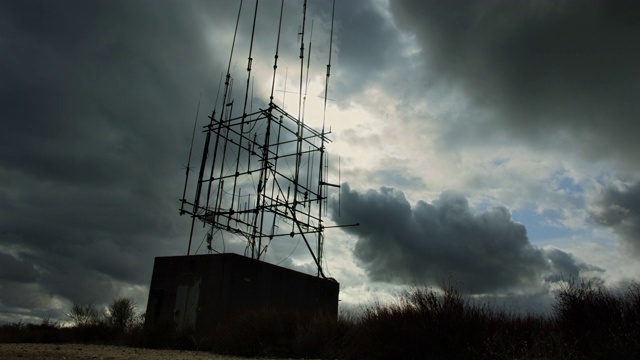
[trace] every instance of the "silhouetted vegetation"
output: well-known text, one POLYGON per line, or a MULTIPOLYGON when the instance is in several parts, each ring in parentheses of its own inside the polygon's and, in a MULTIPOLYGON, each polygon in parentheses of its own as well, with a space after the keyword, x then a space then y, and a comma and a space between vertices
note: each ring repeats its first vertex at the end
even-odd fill
POLYGON ((89 302, 87 303, 77 302, 74 303, 66 314, 74 326, 79 327, 89 326, 95 324, 99 322, 99 314, 93 303, 89 302))
POLYGON ((125 332, 135 325, 136 320, 135 305, 134 301, 129 298, 123 297, 117 299, 109 306, 108 311, 105 315, 105 318, 108 325, 125 332))
POLYGON ((67 315, 74 326, 64 327, 47 319, 39 324, 16 323, 0 325, 0 342, 93 343, 158 348, 189 349, 252 357, 282 357, 364 359, 412 359, 421 358, 444 359, 622 359, 640 358, 640 284, 632 283, 625 290, 615 292, 587 280, 570 280, 557 291, 554 311, 547 316, 526 315, 500 310, 472 301, 449 284, 441 291, 416 287, 392 305, 369 305, 358 315, 343 314, 336 318, 326 316, 263 309, 244 313, 219 324, 209 334, 200 334, 192 329, 178 332, 172 323, 144 329, 142 316, 136 314, 131 299, 123 298, 114 301, 106 314, 100 316, 92 304, 74 304, 67 315))

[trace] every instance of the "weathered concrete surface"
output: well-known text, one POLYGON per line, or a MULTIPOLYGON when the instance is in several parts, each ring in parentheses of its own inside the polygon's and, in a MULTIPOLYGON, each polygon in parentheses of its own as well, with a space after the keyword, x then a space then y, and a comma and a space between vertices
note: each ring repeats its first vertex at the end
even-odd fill
POLYGON ((193 327, 199 332, 209 330, 217 323, 243 311, 266 309, 288 311, 298 311, 308 313, 321 312, 337 318, 339 286, 337 282, 320 278, 235 254, 216 254, 214 255, 203 255, 159 257, 155 260, 146 315, 146 326, 154 326, 164 324, 175 324, 178 329, 193 327))

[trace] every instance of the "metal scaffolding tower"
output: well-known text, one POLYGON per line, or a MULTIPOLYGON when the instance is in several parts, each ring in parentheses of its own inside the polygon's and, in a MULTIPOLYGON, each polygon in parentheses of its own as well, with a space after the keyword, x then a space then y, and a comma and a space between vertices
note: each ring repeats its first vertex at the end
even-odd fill
POLYGON ((305 123, 304 110, 309 79, 311 47, 310 41, 305 65, 305 28, 307 24, 307 0, 303 2, 302 21, 298 35, 300 43, 300 79, 298 93, 298 115, 293 115, 274 103, 274 96, 278 65, 283 16, 284 1, 281 1, 270 96, 267 105, 252 111, 252 76, 253 52, 258 14, 258 1, 255 0, 246 75, 241 99, 233 97, 234 79, 231 73, 233 54, 242 11, 242 1, 239 7, 235 31, 222 93, 221 111, 214 109, 203 129, 205 140, 194 197, 188 201, 186 197, 189 169, 188 164, 184 192, 181 200, 180 215, 189 214, 192 218, 191 230, 187 255, 191 254, 194 228, 198 224, 208 227, 207 238, 209 252, 215 251, 211 245, 217 233, 223 232, 235 234, 246 240, 245 256, 258 260, 263 259, 273 240, 283 237, 301 237, 317 267, 317 275, 326 278, 323 270, 324 224, 327 208, 328 191, 330 187, 339 188, 338 184, 328 182, 329 159, 326 147, 330 131, 325 128, 327 97, 331 65, 331 50, 333 39, 333 21, 335 10, 335 0, 332 7, 331 30, 324 94, 324 108, 322 127, 317 130, 305 123))

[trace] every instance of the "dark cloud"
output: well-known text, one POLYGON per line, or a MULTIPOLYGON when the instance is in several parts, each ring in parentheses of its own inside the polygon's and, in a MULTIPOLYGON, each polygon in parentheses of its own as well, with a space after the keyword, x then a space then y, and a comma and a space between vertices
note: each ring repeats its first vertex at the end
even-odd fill
POLYGON ((39 272, 33 264, 18 258, 10 254, 0 253, 0 279, 5 280, 9 280, 17 282, 28 283, 36 281, 39 276, 39 272))
POLYGON ((591 211, 591 219, 600 225, 612 228, 615 232, 619 234, 627 247, 635 257, 640 256, 640 183, 633 184, 635 185, 618 187, 610 187, 603 191, 595 203, 591 211))
POLYGON ((386 17, 383 12, 370 4, 366 6, 358 2, 344 1, 337 4, 336 15, 336 28, 334 37, 336 52, 334 60, 339 65, 334 71, 336 76, 331 77, 333 91, 339 105, 353 96, 361 93, 371 85, 384 80, 385 86, 394 86, 394 90, 400 93, 412 91, 404 86, 398 86, 397 79, 386 81, 386 70, 407 64, 400 65, 403 46, 398 36, 397 31, 390 18, 386 17))
POLYGON ((534 1, 516 2, 504 0, 485 1, 481 0, 451 1, 393 0, 392 9, 397 25, 415 34, 430 72, 439 85, 463 92, 476 110, 466 108, 464 119, 451 119, 447 142, 463 145, 475 142, 469 134, 477 134, 478 143, 486 140, 486 136, 499 136, 505 128, 510 134, 546 147, 569 147, 590 158, 621 159, 634 162, 640 153, 636 135, 640 130, 636 117, 640 110, 640 104, 637 100, 640 78, 636 64, 640 62, 640 51, 635 36, 640 30, 640 2, 619 0, 583 1, 534 1))
POLYGON ((54 299, 41 290, 38 284, 34 283, 6 282, 2 282, 0 285, 0 310, 4 310, 8 308, 21 309, 25 313, 30 309, 37 309, 41 311, 47 311, 51 303, 54 299))
MULTIPOLYGON (((44 314, 67 301, 89 300, 108 303, 127 286, 148 285, 154 256, 183 254, 186 250, 187 221, 176 216, 182 185, 181 165, 186 162, 191 126, 199 92, 203 91, 202 118, 210 111, 215 93, 222 62, 213 56, 208 44, 210 39, 221 35, 208 33, 204 19, 214 20, 226 12, 223 6, 217 9, 205 2, 166 1, 160 6, 154 1, 67 1, 63 4, 40 1, 9 1, 0 3, 0 79, 0 104, 3 108, 0 155, 0 243, 7 249, 20 249, 20 258, 2 253, 1 268, 2 303, 11 308, 19 308, 24 301, 18 282, 29 282, 28 295, 38 303, 31 315, 44 314)), ((142 306, 146 300, 140 297, 137 301, 142 306)), ((28 301, 22 308, 29 309, 28 301)))
MULTIPOLYGON (((341 217, 337 216, 337 201, 333 202, 333 220, 340 224, 360 223, 360 227, 346 227, 346 231, 359 237, 354 249, 354 254, 364 267, 370 279, 377 281, 411 284, 416 283, 438 284, 450 276, 465 290, 474 293, 504 292, 539 288, 548 276, 553 274, 578 275, 591 267, 580 263, 571 255, 557 249, 545 251, 534 247, 528 240, 525 227, 513 221, 507 208, 499 207, 475 214, 471 209, 466 198, 454 192, 445 192, 431 204, 419 200, 413 207, 407 200, 402 192, 389 188, 383 188, 379 191, 370 190, 364 194, 351 190, 348 184, 343 184, 341 199, 341 217)), ((557 278, 547 280, 556 282, 557 278)))
POLYGON ((556 248, 546 248, 542 250, 556 272, 549 275, 546 279, 551 282, 563 280, 578 279, 580 275, 590 271, 600 273, 605 272, 602 268, 592 265, 584 263, 575 258, 572 253, 568 253, 556 248))

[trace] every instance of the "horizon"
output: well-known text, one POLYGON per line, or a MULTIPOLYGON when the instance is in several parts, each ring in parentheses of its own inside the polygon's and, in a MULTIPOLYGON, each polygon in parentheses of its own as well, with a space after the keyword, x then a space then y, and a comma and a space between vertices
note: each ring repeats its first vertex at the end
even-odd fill
MULTIPOLYGON (((325 230, 325 271, 340 283, 340 308, 354 308, 372 301, 392 301, 416 284, 437 288, 451 278, 465 294, 526 312, 550 312, 555 291, 569 279, 584 277, 615 290, 640 277, 640 173, 635 162, 640 152, 635 135, 639 133, 636 65, 640 59, 634 36, 640 25, 640 4, 622 1, 510 3, 473 0, 451 3, 411 0, 336 1, 331 74, 324 114, 325 75, 330 41, 331 1, 309 0, 306 32, 313 22, 311 63, 305 119, 311 127, 321 126, 324 117, 331 130, 329 182, 343 181, 340 195, 332 191, 325 226, 361 223, 358 227, 325 230)), ((141 310, 146 307, 154 257, 186 255, 191 218, 178 215, 194 120, 201 129, 215 106, 220 79, 227 69, 238 4, 219 1, 66 1, 63 5, 40 1, 6 1, 0 4, 1 64, 3 109, 0 160, 0 321, 62 319, 72 303, 92 301, 102 306, 121 296, 133 298, 141 310)), ((302 2, 285 1, 282 44, 273 102, 294 114, 299 112, 296 92, 300 75, 298 31, 302 2)), ((261 2, 253 58, 252 107, 269 102, 279 7, 261 2)), ((298 238, 271 242, 264 261, 311 274, 318 270, 298 238)), ((236 94, 243 92, 253 3, 248 1, 242 14, 231 72, 237 77, 236 94)), ((247 242, 230 234, 213 240, 220 251, 242 254, 247 242)), ((199 164, 204 136, 196 130, 192 164, 199 164)), ((203 254, 206 229, 198 228, 194 240, 195 253, 203 254)))

